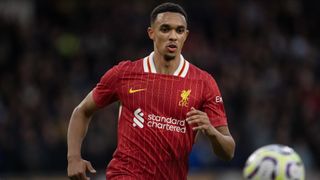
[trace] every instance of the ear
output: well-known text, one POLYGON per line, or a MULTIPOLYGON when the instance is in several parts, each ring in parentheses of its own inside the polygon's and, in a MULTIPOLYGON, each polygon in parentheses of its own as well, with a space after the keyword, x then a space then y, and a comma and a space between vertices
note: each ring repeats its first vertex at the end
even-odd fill
POLYGON ((154 40, 154 31, 152 27, 148 27, 147 31, 150 39, 153 40, 154 40))
POLYGON ((184 41, 186 40, 189 34, 189 30, 187 29, 186 28, 186 32, 185 36, 184 41))

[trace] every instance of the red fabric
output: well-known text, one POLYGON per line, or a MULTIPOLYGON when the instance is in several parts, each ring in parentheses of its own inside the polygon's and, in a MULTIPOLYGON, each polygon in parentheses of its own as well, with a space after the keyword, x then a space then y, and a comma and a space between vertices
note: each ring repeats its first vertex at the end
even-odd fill
POLYGON ((143 67, 143 59, 132 62, 128 61, 123 62, 109 70, 101 79, 93 91, 93 96, 96 103, 100 108, 120 99, 121 104, 120 112, 118 123, 118 145, 111 161, 108 166, 106 174, 108 179, 187 179, 188 165, 188 157, 194 143, 196 132, 192 131, 191 127, 185 122, 186 114, 192 107, 206 112, 215 127, 224 125, 228 125, 220 93, 216 83, 212 77, 207 73, 190 64, 188 73, 185 78, 171 75, 166 75, 150 73, 145 73, 143 67), (190 91, 190 95, 185 95, 183 101, 183 90, 190 91), (133 92, 129 93, 130 88, 133 92))

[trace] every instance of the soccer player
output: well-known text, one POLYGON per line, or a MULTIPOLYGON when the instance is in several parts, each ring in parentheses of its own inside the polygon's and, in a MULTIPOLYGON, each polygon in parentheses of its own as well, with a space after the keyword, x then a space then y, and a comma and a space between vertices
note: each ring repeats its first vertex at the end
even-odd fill
POLYGON ((107 71, 96 86, 73 111, 68 128, 68 176, 72 179, 87 179, 86 172, 96 173, 89 161, 84 160, 81 156, 81 145, 92 116, 98 109, 102 108, 115 101, 120 101, 118 125, 118 144, 112 159, 107 167, 106 174, 107 179, 140 179, 186 179, 188 170, 188 157, 192 149, 197 133, 202 132, 210 139, 214 153, 223 160, 231 160, 234 155, 235 143, 229 131, 221 95, 215 81, 211 75, 189 63, 181 54, 182 48, 189 32, 187 28, 187 15, 181 6, 171 3, 164 3, 156 7, 151 14, 151 25, 147 31, 150 38, 153 42, 154 51, 144 58, 134 61, 124 61, 107 71))

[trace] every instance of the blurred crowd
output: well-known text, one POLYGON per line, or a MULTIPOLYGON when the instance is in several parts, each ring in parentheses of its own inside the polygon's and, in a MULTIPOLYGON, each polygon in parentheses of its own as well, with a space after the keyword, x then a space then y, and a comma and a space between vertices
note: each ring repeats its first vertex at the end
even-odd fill
MULTIPOLYGON (((242 168, 248 156, 258 147, 268 144, 284 144, 292 147, 299 153, 308 169, 320 169, 320 56, 319 52, 320 44, 320 20, 319 1, 303 0, 207 0, 189 1, 176 1, 186 9, 189 17, 188 27, 190 31, 189 37, 184 47, 183 54, 187 60, 212 74, 217 81, 224 99, 230 129, 237 143, 235 159, 228 163, 219 161, 214 157, 206 138, 200 137, 190 157, 190 170, 228 168, 242 168)), ((104 72, 122 60, 130 59, 134 60, 147 56, 153 48, 152 41, 148 39, 146 30, 149 25, 149 14, 156 5, 164 1, 146 0, 131 1, 127 0, 110 1, 92 0, 0 0, 0 173, 61 172, 66 172, 66 134, 69 119, 73 109, 95 85, 104 72)), ((96 113, 83 146, 83 157, 93 162, 94 167, 102 169, 107 165, 116 146, 116 140, 118 104, 116 103, 96 113)))

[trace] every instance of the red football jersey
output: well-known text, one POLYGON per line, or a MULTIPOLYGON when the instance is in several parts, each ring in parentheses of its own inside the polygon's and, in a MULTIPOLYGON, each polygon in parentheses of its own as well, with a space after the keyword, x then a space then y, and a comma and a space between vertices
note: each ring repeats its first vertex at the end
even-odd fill
POLYGON ((184 59, 182 55, 180 57, 180 64, 173 75, 157 74, 153 59, 153 52, 148 57, 135 61, 124 61, 107 71, 93 90, 93 98, 98 107, 103 107, 115 101, 119 100, 121 104, 119 112, 118 127, 118 144, 112 159, 107 168, 107 179, 182 179, 187 179, 188 165, 188 157, 194 143, 196 133, 186 121, 186 114, 192 107, 206 112, 213 126, 218 126, 227 125, 227 121, 220 92, 216 83, 212 76, 196 67, 184 59))

